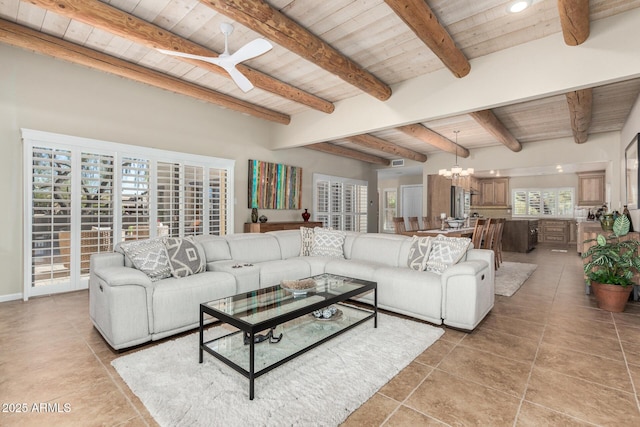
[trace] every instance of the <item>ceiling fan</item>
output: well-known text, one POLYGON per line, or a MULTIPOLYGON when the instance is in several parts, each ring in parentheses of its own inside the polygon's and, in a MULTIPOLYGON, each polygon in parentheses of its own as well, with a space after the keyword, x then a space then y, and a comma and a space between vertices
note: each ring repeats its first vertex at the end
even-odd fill
POLYGON ((242 91, 247 92, 254 87, 247 77, 239 71, 236 67, 239 63, 261 55, 272 49, 272 44, 266 40, 261 38, 251 41, 243 46, 232 54, 229 53, 228 46, 228 36, 232 33, 234 28, 232 24, 228 23, 221 23, 220 28, 225 37, 225 47, 224 52, 217 57, 209 57, 161 49, 157 49, 158 51, 168 55, 200 60, 219 66, 226 71, 242 91))

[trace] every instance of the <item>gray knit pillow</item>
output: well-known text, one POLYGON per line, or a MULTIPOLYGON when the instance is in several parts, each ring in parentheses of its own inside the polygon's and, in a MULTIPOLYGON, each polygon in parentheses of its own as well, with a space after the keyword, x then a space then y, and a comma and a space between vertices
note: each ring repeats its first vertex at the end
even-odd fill
POLYGON ((121 243, 120 247, 125 254, 131 261, 135 268, 143 272, 153 281, 157 281, 164 278, 171 277, 171 269, 165 246, 162 239, 146 239, 121 243))
POLYGON ((173 277, 184 277, 201 272, 205 270, 205 260, 202 256, 197 244, 188 238, 168 237, 164 241, 173 277))
POLYGON ((415 270, 420 271, 424 271, 427 262, 431 246, 431 242, 433 238, 429 236, 423 237, 413 236, 407 262, 408 267, 415 270))

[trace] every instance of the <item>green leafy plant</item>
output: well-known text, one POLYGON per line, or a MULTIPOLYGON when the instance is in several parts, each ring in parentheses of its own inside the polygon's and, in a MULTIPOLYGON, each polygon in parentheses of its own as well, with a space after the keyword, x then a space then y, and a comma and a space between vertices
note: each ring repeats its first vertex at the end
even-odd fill
POLYGON ((630 225, 626 216, 619 216, 614 222, 612 235, 606 237, 601 234, 595 239, 590 239, 584 242, 596 241, 595 245, 591 246, 586 252, 582 254, 582 258, 591 258, 584 266, 584 273, 590 281, 606 284, 618 285, 625 287, 633 284, 633 273, 640 271, 640 256, 638 256, 638 249, 640 241, 634 240, 621 241, 620 237, 628 234, 630 225))

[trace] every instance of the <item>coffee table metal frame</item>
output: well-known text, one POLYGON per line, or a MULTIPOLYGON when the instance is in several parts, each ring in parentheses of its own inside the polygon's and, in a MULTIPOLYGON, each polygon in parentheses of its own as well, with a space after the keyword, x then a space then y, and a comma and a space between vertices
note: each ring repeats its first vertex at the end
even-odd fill
MULTIPOLYGON (((265 311, 267 318, 254 324, 245 320, 240 315, 226 312, 215 308, 216 303, 226 301, 230 298, 246 299, 254 297, 259 293, 264 296, 267 292, 273 292, 277 299, 270 301, 278 303, 290 300, 299 300, 278 285, 213 301, 200 304, 199 343, 199 363, 203 363, 203 351, 207 352, 249 379, 249 399, 254 400, 254 382, 256 378, 337 336, 373 318, 374 322, 374 328, 377 328, 377 283, 340 276, 322 274, 313 279, 330 277, 341 279, 360 286, 343 293, 334 294, 330 292, 327 284, 319 285, 307 295, 319 295, 325 299, 282 314, 269 315, 269 307, 265 311), (255 340, 256 334, 309 314, 315 311, 334 304, 338 304, 370 291, 374 291, 374 302, 372 310, 356 307, 349 307, 364 312, 371 314, 339 330, 260 370, 255 371, 255 340), (249 355, 249 370, 245 369, 223 355, 210 348, 210 344, 236 334, 245 334, 249 335, 248 351, 249 355), (239 330, 218 338, 204 342, 205 313, 223 322, 233 326, 239 330)), ((309 322, 316 321, 309 316, 309 322)))

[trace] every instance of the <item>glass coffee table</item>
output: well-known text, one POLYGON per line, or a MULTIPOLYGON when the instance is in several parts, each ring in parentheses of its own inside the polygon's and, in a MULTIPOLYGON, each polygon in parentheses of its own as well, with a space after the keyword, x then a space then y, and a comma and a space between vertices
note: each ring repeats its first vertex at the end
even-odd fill
POLYGON ((374 327, 377 328, 377 284, 373 282, 327 274, 323 274, 303 280, 312 282, 312 288, 305 292, 288 290, 279 285, 200 304, 199 351, 199 362, 203 364, 203 352, 209 353, 249 379, 249 399, 254 399, 254 379, 273 369, 370 319, 374 320, 374 327), (228 334, 212 340, 204 341, 204 329, 205 313, 236 328, 228 334), (375 292, 372 310, 344 304, 347 300, 371 291, 375 292))

